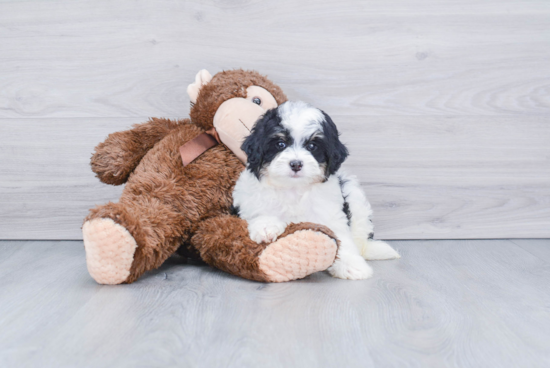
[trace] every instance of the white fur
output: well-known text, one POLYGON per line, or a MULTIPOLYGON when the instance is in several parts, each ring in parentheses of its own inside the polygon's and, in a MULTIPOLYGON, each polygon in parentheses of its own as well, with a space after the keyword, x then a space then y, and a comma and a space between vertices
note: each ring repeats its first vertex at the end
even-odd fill
POLYGON ((282 119, 282 125, 290 130, 293 137, 303 139, 309 138, 313 133, 319 129, 319 124, 323 121, 324 117, 322 113, 319 109, 314 108, 306 103, 301 101, 292 101, 281 105, 279 112, 282 119))
POLYGON ((372 210, 356 178, 345 174, 340 171, 326 178, 324 167, 317 162, 310 152, 303 147, 303 143, 313 134, 319 134, 320 125, 324 118, 321 111, 303 103, 285 103, 281 108, 282 124, 290 130, 294 143, 278 154, 263 171, 259 179, 249 170, 243 171, 236 184, 233 194, 234 205, 240 209, 240 217, 247 221, 251 239, 257 242, 272 242, 283 232, 289 223, 311 222, 327 226, 334 232, 340 242, 337 259, 328 270, 332 276, 345 279, 365 279, 372 276, 373 271, 364 259, 386 259, 399 258, 398 254, 387 243, 367 239, 374 229, 370 220, 372 210), (296 173, 290 168, 289 163, 293 160, 303 161, 303 169, 296 173), (350 226, 343 210, 345 200, 348 203, 351 214, 350 226))
POLYGON ((372 212, 371 206, 366 197, 357 179, 353 176, 347 176, 340 174, 344 182, 342 189, 343 194, 349 204, 349 208, 352 215, 350 225, 353 239, 361 254, 366 260, 383 260, 400 258, 400 255, 386 242, 369 239, 369 235, 374 233, 374 228, 371 220, 372 212))

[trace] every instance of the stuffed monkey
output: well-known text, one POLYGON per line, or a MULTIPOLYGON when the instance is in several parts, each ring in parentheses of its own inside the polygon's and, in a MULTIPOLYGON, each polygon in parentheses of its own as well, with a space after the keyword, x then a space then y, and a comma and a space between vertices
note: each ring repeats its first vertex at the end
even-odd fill
POLYGON ((302 278, 312 273, 327 269, 336 260, 337 240, 329 228, 309 223, 291 224, 277 240, 270 244, 257 244, 248 237, 247 222, 231 214, 232 190, 247 158, 239 147, 255 122, 265 111, 287 101, 280 87, 254 71, 235 70, 220 72, 212 77, 206 70, 201 70, 187 90, 191 100, 190 119, 174 120, 153 118, 126 131, 110 134, 105 141, 97 146, 91 160, 92 169, 103 183, 115 185, 126 184, 119 202, 101 205, 91 209, 82 226, 88 271, 99 284, 132 283, 145 272, 158 267, 181 247, 183 251, 194 253, 211 266, 247 279, 265 282, 280 282, 302 278))

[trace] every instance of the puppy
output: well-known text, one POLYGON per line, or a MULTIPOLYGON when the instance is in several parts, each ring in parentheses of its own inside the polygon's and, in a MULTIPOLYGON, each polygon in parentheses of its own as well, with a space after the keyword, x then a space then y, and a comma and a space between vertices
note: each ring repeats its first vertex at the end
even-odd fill
POLYGON ((400 258, 398 253, 386 243, 373 240, 373 226, 370 218, 372 211, 357 179, 340 171, 340 167, 348 155, 348 149, 340 142, 337 127, 327 114, 303 102, 293 102, 289 101, 274 109, 268 110, 257 122, 241 147, 248 157, 247 166, 237 181, 233 194, 234 208, 241 218, 247 221, 250 238, 258 243, 275 241, 278 236, 283 233, 289 223, 310 222, 321 224, 331 229, 340 241, 337 259, 328 271, 334 277, 345 279, 366 279, 374 273, 365 260, 400 258))

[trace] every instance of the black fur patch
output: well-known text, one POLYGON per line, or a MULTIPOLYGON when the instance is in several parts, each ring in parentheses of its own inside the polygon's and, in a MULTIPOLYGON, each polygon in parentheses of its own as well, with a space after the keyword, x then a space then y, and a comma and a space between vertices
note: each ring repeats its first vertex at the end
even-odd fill
POLYGON ((340 187, 343 193, 343 186, 350 181, 347 179, 342 178, 344 177, 338 176, 339 182, 340 187))
POLYGON ((242 144, 241 149, 247 154, 248 160, 248 164, 247 168, 259 179, 263 168, 269 164, 283 149, 278 147, 278 143, 282 141, 288 146, 292 145, 293 141, 289 131, 281 125, 281 119, 276 108, 266 112, 255 124, 250 134, 242 144))
POLYGON ((351 221, 352 215, 349 207, 349 203, 347 201, 347 196, 344 195, 343 190, 344 185, 350 180, 343 179, 341 176, 338 176, 339 181, 339 185, 341 189, 342 194, 344 201, 343 207, 343 211, 345 214, 347 218, 347 225, 351 227, 351 221))
POLYGON ((230 215, 240 217, 240 207, 238 206, 231 205, 230 208, 230 215))
POLYGON ((343 205, 343 211, 345 214, 347 218, 347 225, 350 226, 351 224, 351 218, 352 216, 349 208, 349 204, 346 200, 343 205))
MULTIPOLYGON (((372 233, 369 233, 368 238, 370 240, 374 239, 374 232, 370 232, 372 233)), ((369 219, 369 221, 371 224, 372 225, 373 225, 372 220, 369 219)))
POLYGON ((349 155, 349 153, 345 145, 339 140, 339 133, 336 126, 330 117, 324 112, 322 112, 325 118, 324 122, 322 124, 323 128, 323 132, 325 136, 324 141, 326 141, 327 147, 327 156, 326 177, 332 175, 338 171, 341 165, 349 155))

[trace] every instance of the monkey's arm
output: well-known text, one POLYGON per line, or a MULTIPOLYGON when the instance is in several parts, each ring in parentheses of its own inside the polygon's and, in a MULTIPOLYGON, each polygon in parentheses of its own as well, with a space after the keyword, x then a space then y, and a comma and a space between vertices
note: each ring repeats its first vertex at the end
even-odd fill
POLYGON ((171 130, 182 124, 190 123, 188 119, 178 121, 174 121, 167 119, 151 118, 148 122, 134 125, 132 129, 120 132, 110 134, 105 141, 96 146, 95 151, 91 159, 91 166, 93 171, 100 180, 107 184, 120 185, 126 182, 130 174, 137 166, 146 153, 158 142, 164 138, 171 130))

